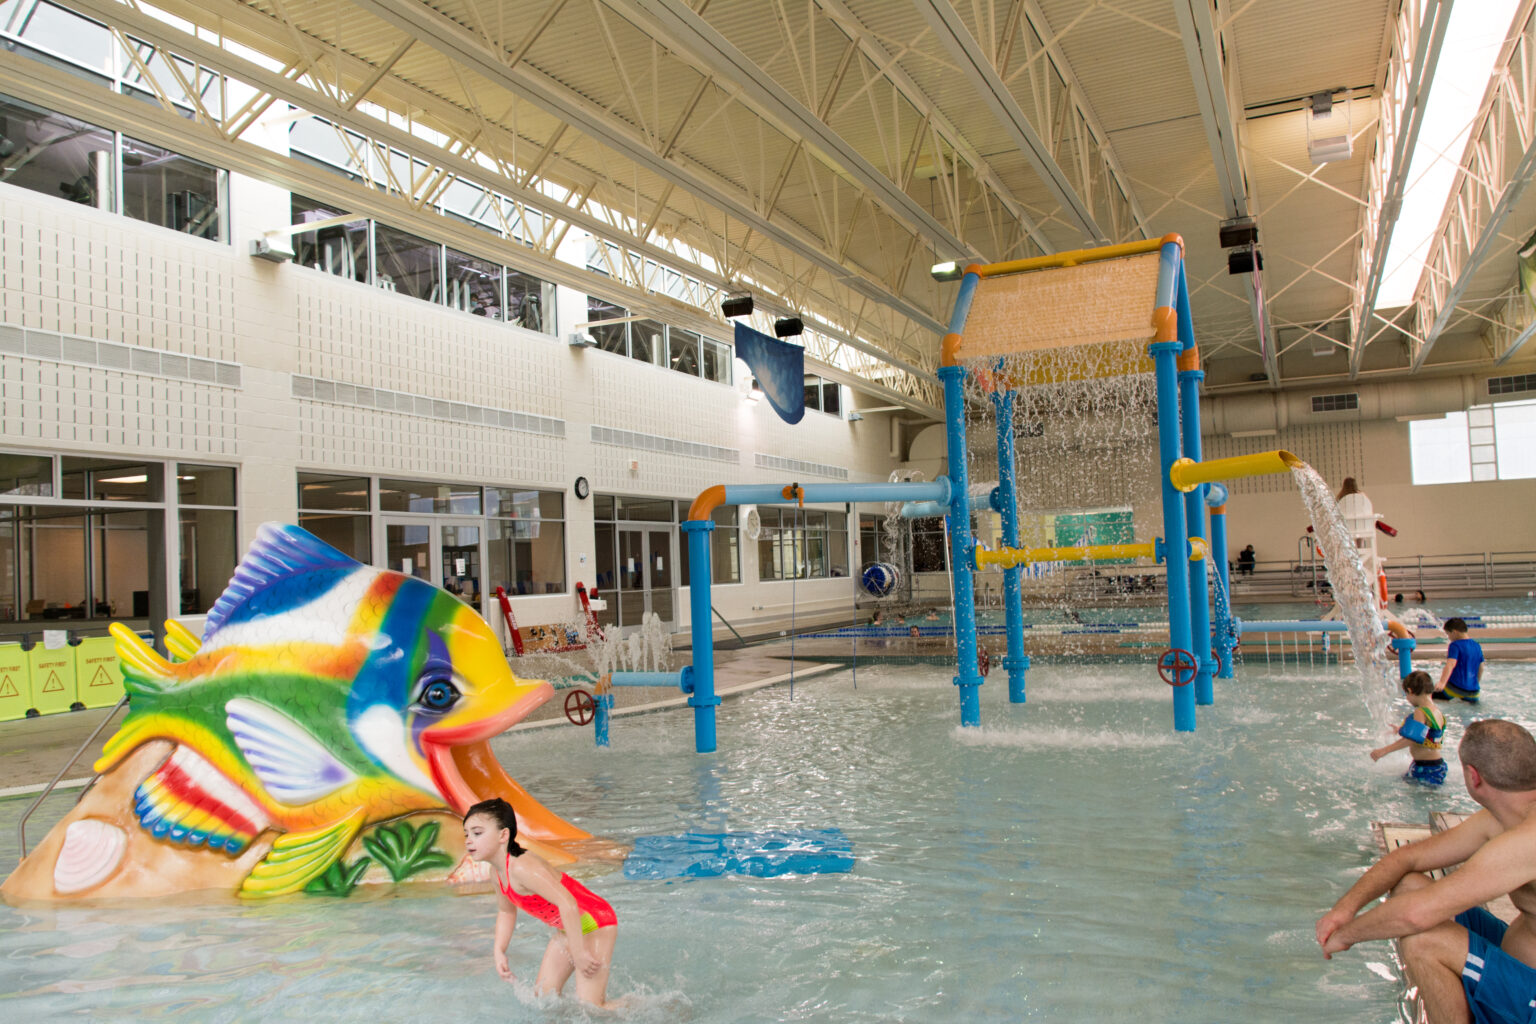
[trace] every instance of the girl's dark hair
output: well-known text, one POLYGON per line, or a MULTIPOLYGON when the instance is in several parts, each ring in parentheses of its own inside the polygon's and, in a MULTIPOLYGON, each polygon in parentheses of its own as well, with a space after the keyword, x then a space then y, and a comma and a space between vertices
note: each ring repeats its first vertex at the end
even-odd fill
POLYGON ((1406 693, 1418 695, 1426 695, 1433 692, 1434 686, 1432 678, 1426 671, 1416 670, 1402 679, 1402 687, 1406 693))
POLYGON ((519 856, 526 850, 516 841, 517 831, 517 823, 515 813, 510 803, 501 798, 493 798, 476 803, 467 810, 464 816, 465 821, 476 815, 485 815, 495 820, 500 827, 509 830, 508 851, 513 856, 519 856))

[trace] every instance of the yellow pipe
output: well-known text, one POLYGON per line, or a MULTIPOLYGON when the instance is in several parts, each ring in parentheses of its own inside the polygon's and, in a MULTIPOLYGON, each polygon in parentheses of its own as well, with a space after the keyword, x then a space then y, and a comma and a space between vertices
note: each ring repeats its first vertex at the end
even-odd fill
POLYGON ((992 564, 1007 568, 1037 562, 1155 557, 1155 544, 1150 543, 1034 548, 1012 548, 1004 547, 996 551, 990 551, 980 546, 976 548, 975 560, 978 570, 992 564))
POLYGON ((1200 462, 1185 458, 1178 459, 1170 469, 1170 481, 1176 489, 1182 492, 1193 491, 1199 484, 1263 475, 1283 473, 1306 464, 1300 459, 1285 449, 1200 462))
POLYGON ((1166 239, 1158 238, 1094 248, 1068 251, 1036 257, 968 267, 967 271, 974 271, 984 278, 1050 268, 1070 267, 1084 263, 1160 251, 1166 239))

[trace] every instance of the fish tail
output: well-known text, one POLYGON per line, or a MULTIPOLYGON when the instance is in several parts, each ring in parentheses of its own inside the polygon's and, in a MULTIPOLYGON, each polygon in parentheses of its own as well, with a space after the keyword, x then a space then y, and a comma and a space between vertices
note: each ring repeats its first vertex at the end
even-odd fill
POLYGON ((186 626, 175 620, 166 620, 165 624, 166 632, 165 641, 168 652, 176 662, 181 663, 191 660, 200 650, 201 642, 186 626))
POLYGON ((121 663, 125 688, 130 695, 163 693, 171 682, 173 666, 140 638, 132 629, 120 622, 113 622, 108 629, 116 641, 115 649, 121 663))

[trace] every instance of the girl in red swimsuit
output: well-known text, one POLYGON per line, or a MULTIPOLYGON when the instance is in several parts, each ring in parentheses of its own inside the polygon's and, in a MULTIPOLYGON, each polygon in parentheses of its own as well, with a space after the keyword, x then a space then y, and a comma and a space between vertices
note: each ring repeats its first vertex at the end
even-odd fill
POLYGON ((516 843, 517 823, 511 804, 499 798, 473 804, 464 817, 465 850, 472 859, 491 864, 500 894, 493 950, 496 970, 504 980, 514 978, 505 953, 516 923, 519 908, 556 929, 545 951, 535 983, 536 993, 559 993, 573 973, 577 973, 576 994, 581 1001, 605 1007, 606 989, 617 934, 616 917, 610 905, 568 875, 556 873, 546 861, 516 843))

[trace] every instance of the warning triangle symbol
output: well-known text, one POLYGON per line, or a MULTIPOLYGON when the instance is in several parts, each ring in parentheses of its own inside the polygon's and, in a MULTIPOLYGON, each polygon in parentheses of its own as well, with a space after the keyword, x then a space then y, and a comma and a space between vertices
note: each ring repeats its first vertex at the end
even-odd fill
POLYGON ((57 672, 50 672, 49 675, 42 688, 42 692, 61 692, 64 688, 62 681, 57 672))
POLYGON ((114 681, 107 672, 104 666, 98 666, 87 686, 92 688, 105 686, 110 687, 114 685, 114 681))
POLYGON ((20 696, 11 676, 7 675, 0 679, 0 698, 20 696))

